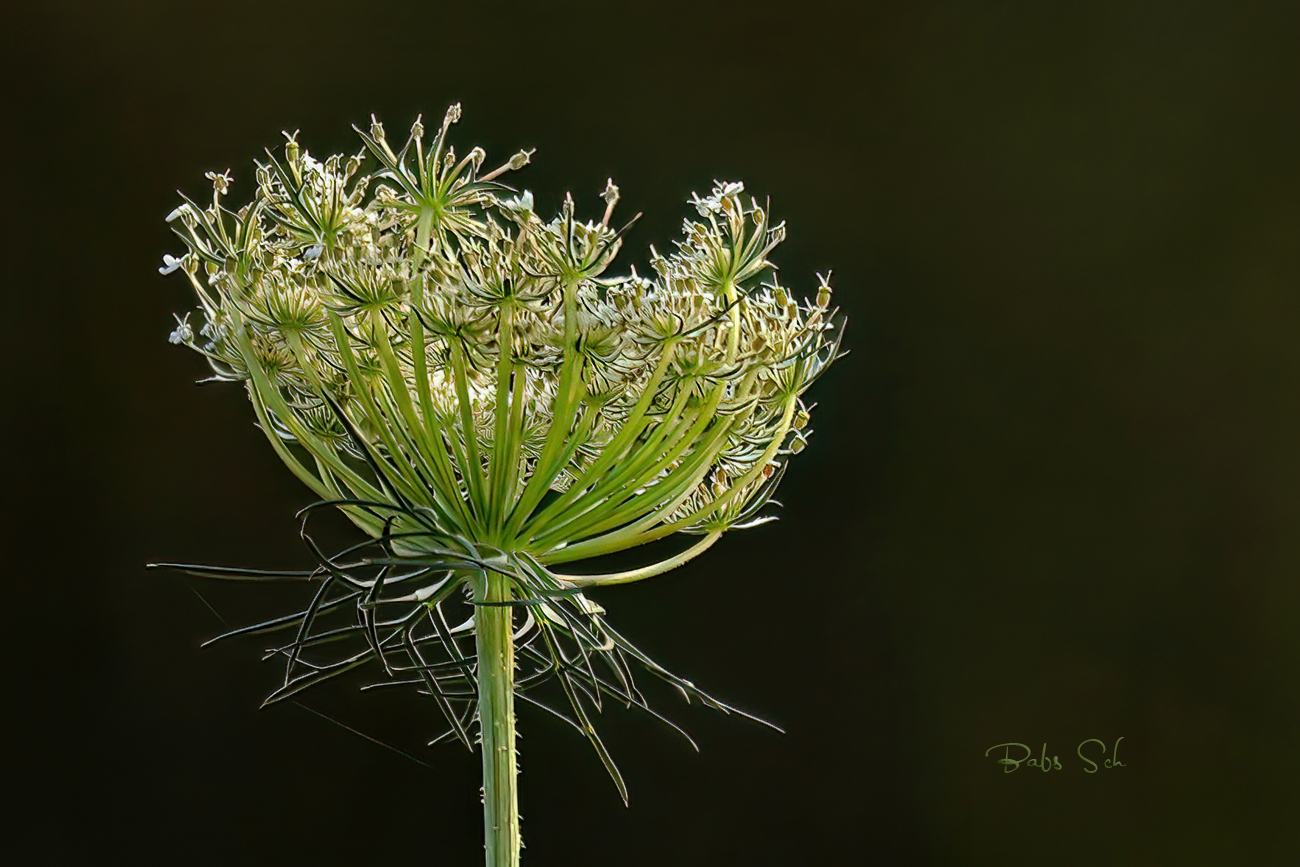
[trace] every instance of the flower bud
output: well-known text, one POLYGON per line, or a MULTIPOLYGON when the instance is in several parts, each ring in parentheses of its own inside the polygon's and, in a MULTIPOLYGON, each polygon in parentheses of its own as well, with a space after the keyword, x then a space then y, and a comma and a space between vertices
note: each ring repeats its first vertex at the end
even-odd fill
POLYGON ((510 158, 508 167, 512 170, 518 170, 529 164, 531 156, 535 149, 531 150, 521 150, 510 158))
POLYGON ((296 129, 292 136, 286 132, 282 131, 282 134, 286 136, 285 154, 287 159, 290 164, 296 164, 300 156, 301 150, 296 138, 299 132, 296 129))
POLYGON ((416 120, 413 123, 410 132, 410 136, 414 139, 422 139, 424 135, 424 128, 422 122, 422 115, 418 115, 416 120))
POLYGON ((613 183, 612 178, 607 180, 607 184, 604 190, 601 194, 601 197, 605 202, 608 207, 613 207, 615 203, 619 200, 620 195, 619 188, 613 183))
POLYGON ((823 310, 827 308, 830 302, 831 296, 831 288, 829 284, 830 272, 825 275, 817 275, 819 280, 819 286, 816 301, 816 306, 823 310))
POLYGON ((371 119, 372 121, 370 131, 371 137, 380 142, 385 141, 385 131, 382 123, 377 120, 374 114, 372 114, 371 119))

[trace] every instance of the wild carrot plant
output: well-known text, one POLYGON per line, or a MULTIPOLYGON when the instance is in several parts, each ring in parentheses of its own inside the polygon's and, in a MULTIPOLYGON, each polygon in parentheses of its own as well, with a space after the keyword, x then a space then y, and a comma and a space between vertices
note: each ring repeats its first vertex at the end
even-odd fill
POLYGON ((500 179, 530 162, 526 151, 487 172, 479 147, 457 157, 447 138, 461 111, 454 105, 431 137, 418 119, 397 151, 377 121, 361 134, 362 151, 315 160, 293 136, 257 167, 252 201, 228 206, 231 175, 211 173, 212 203, 185 201, 167 218, 188 249, 164 260, 163 273, 181 272, 194 291, 198 309, 180 317, 170 339, 206 356, 217 379, 244 384, 260 426, 283 463, 320 498, 304 512, 337 507, 365 534, 365 541, 332 556, 311 544, 318 566, 299 572, 178 566, 209 578, 300 581, 314 589, 303 610, 226 633, 282 635, 267 652, 285 665, 284 682, 266 701, 274 702, 350 670, 369 665, 381 685, 408 685, 431 697, 453 738, 482 749, 487 865, 516 865, 519 857, 515 701, 540 704, 531 686, 558 681, 569 708, 556 712, 590 741, 626 800, 626 788, 590 719, 606 698, 653 713, 632 676, 640 668, 714 709, 733 710, 658 665, 613 629, 587 589, 652 578, 707 551, 723 532, 771 520, 762 514, 792 455, 806 443, 809 417, 803 394, 837 355, 840 333, 825 277, 807 302, 780 286, 768 257, 786 231, 739 183, 717 183, 694 207, 673 252, 649 251, 650 273, 609 274, 626 231, 610 224, 620 191, 608 183, 599 220, 581 220, 570 196, 551 220, 538 215, 530 192, 517 193, 500 179), (597 573, 570 565, 662 540, 660 559, 628 571, 597 573))

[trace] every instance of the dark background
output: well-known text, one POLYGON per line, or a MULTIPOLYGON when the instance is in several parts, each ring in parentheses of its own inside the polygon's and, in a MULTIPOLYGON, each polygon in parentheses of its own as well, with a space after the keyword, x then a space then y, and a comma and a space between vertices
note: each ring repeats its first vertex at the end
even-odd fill
POLYGON ((1300 580, 1300 123, 1300 5, 1241 2, 548 4, 32 3, 3 13, 4 166, 2 352, 4 475, 3 677, 5 846, 20 863, 481 864, 478 758, 453 745, 424 749, 437 715, 418 699, 326 690, 304 702, 428 762, 425 768, 294 706, 255 709, 278 675, 255 642, 198 650, 221 626, 190 586, 233 622, 287 610, 300 596, 203 584, 141 568, 158 558, 268 567, 307 564, 292 513, 311 497, 274 458, 237 386, 195 387, 203 361, 166 343, 174 312, 190 306, 184 280, 155 273, 163 253, 181 251, 162 221, 180 190, 206 196, 205 170, 234 169, 236 202, 249 195, 252 159, 295 127, 315 154, 358 148, 349 127, 376 111, 396 137, 421 110, 432 127, 452 100, 465 104, 455 141, 486 146, 490 163, 535 145, 535 164, 514 177, 550 209, 570 188, 593 216, 607 175, 623 187, 623 212, 645 211, 625 261, 675 236, 688 192, 739 177, 791 226, 777 259, 787 284, 811 290, 814 270, 833 268, 851 351, 815 389, 814 440, 786 478, 782 522, 727 537, 705 557, 661 579, 597 595, 626 634, 694 682, 787 728, 786 736, 660 697, 701 742, 702 754, 636 715, 607 710, 602 727, 632 791, 625 810, 585 742, 538 713, 521 712, 526 864, 1283 864, 1297 858, 1300 580), (1062 771, 1004 773, 984 751, 1011 740, 1061 756, 1062 771), (1120 739, 1121 768, 1084 774, 1080 741, 1120 739))

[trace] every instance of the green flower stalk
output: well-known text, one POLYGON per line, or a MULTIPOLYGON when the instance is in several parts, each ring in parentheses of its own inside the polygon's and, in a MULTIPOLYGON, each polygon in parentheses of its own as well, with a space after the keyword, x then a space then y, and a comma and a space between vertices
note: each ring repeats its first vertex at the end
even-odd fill
POLYGON ((540 705, 530 687, 557 680, 569 703, 564 718, 589 739, 626 800, 624 783, 589 719, 605 697, 650 711, 632 676, 634 664, 718 710, 734 711, 656 664, 615 631, 586 590, 660 575, 703 553, 727 530, 758 524, 791 454, 806 443, 808 414, 802 395, 838 353, 840 331, 824 277, 811 301, 801 302, 778 283, 768 256, 786 232, 738 183, 717 183, 695 206, 672 253, 649 252, 653 276, 607 274, 628 227, 610 228, 619 189, 609 182, 600 220, 581 221, 569 196, 553 220, 539 217, 530 192, 517 193, 497 179, 529 163, 528 151, 481 175, 485 152, 475 147, 459 159, 446 139, 461 110, 454 105, 432 138, 418 119, 398 151, 377 121, 362 132, 363 151, 317 161, 290 135, 282 154, 257 165, 253 200, 235 210, 226 204, 231 175, 208 173, 215 191, 210 207, 187 200, 167 218, 189 249, 159 270, 183 272, 196 293, 199 323, 182 316, 170 339, 204 354, 218 379, 244 383, 261 428, 286 466, 321 499, 304 512, 335 506, 365 533, 366 541, 332 557, 314 547, 318 568, 293 573, 183 565, 191 573, 220 578, 303 581, 316 589, 305 610, 222 635, 265 633, 293 636, 267 651, 285 664, 285 678, 268 703, 365 664, 382 673, 379 685, 411 685, 432 698, 453 736, 472 749, 475 730, 482 749, 488 867, 519 863, 515 700, 540 705), (568 565, 677 536, 698 537, 629 572, 570 572, 568 565))

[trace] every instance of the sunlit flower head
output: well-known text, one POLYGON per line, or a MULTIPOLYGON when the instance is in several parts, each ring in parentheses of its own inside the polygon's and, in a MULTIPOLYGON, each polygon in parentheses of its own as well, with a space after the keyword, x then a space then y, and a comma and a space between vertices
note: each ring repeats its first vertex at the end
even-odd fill
MULTIPOLYGON (((404 669, 434 695, 462 669, 433 669, 419 648, 436 642, 453 661, 476 624, 443 625, 439 605, 486 573, 508 576, 509 598, 527 610, 517 641, 559 670, 563 639, 589 650, 642 658, 611 630, 582 588, 638 580, 680 565, 700 553, 726 530, 758 524, 791 454, 802 448, 810 432, 805 392, 838 353, 839 325, 824 276, 808 301, 781 285, 769 257, 787 231, 739 182, 717 182, 705 196, 696 195, 672 253, 650 250, 650 273, 614 270, 626 230, 611 223, 620 192, 611 179, 598 195, 597 219, 584 219, 571 195, 550 219, 538 215, 532 192, 514 190, 499 179, 529 163, 533 151, 522 151, 489 172, 481 148, 457 154, 447 136, 461 111, 454 105, 431 136, 418 118, 400 148, 388 141, 382 122, 367 123, 360 153, 315 159, 294 135, 254 168, 251 198, 237 207, 226 202, 238 183, 229 172, 210 172, 212 204, 186 201, 166 218, 189 249, 159 270, 186 274, 197 300, 195 329, 182 317, 170 338, 207 356, 217 379, 244 383, 260 424, 283 462, 325 502, 337 506, 374 541, 376 555, 326 559, 307 579, 324 582, 316 608, 305 612, 298 640, 278 652, 291 660, 285 695, 318 678, 319 666, 294 680, 292 666, 308 656, 320 607, 349 594, 364 623, 365 660, 379 660, 390 676, 404 669), (663 540, 681 532, 699 537, 642 568, 623 573, 570 575, 554 567, 663 540)), ((448 691, 440 704, 460 736, 466 720, 448 691)), ((603 687, 593 671, 583 688, 598 695, 603 687)))

